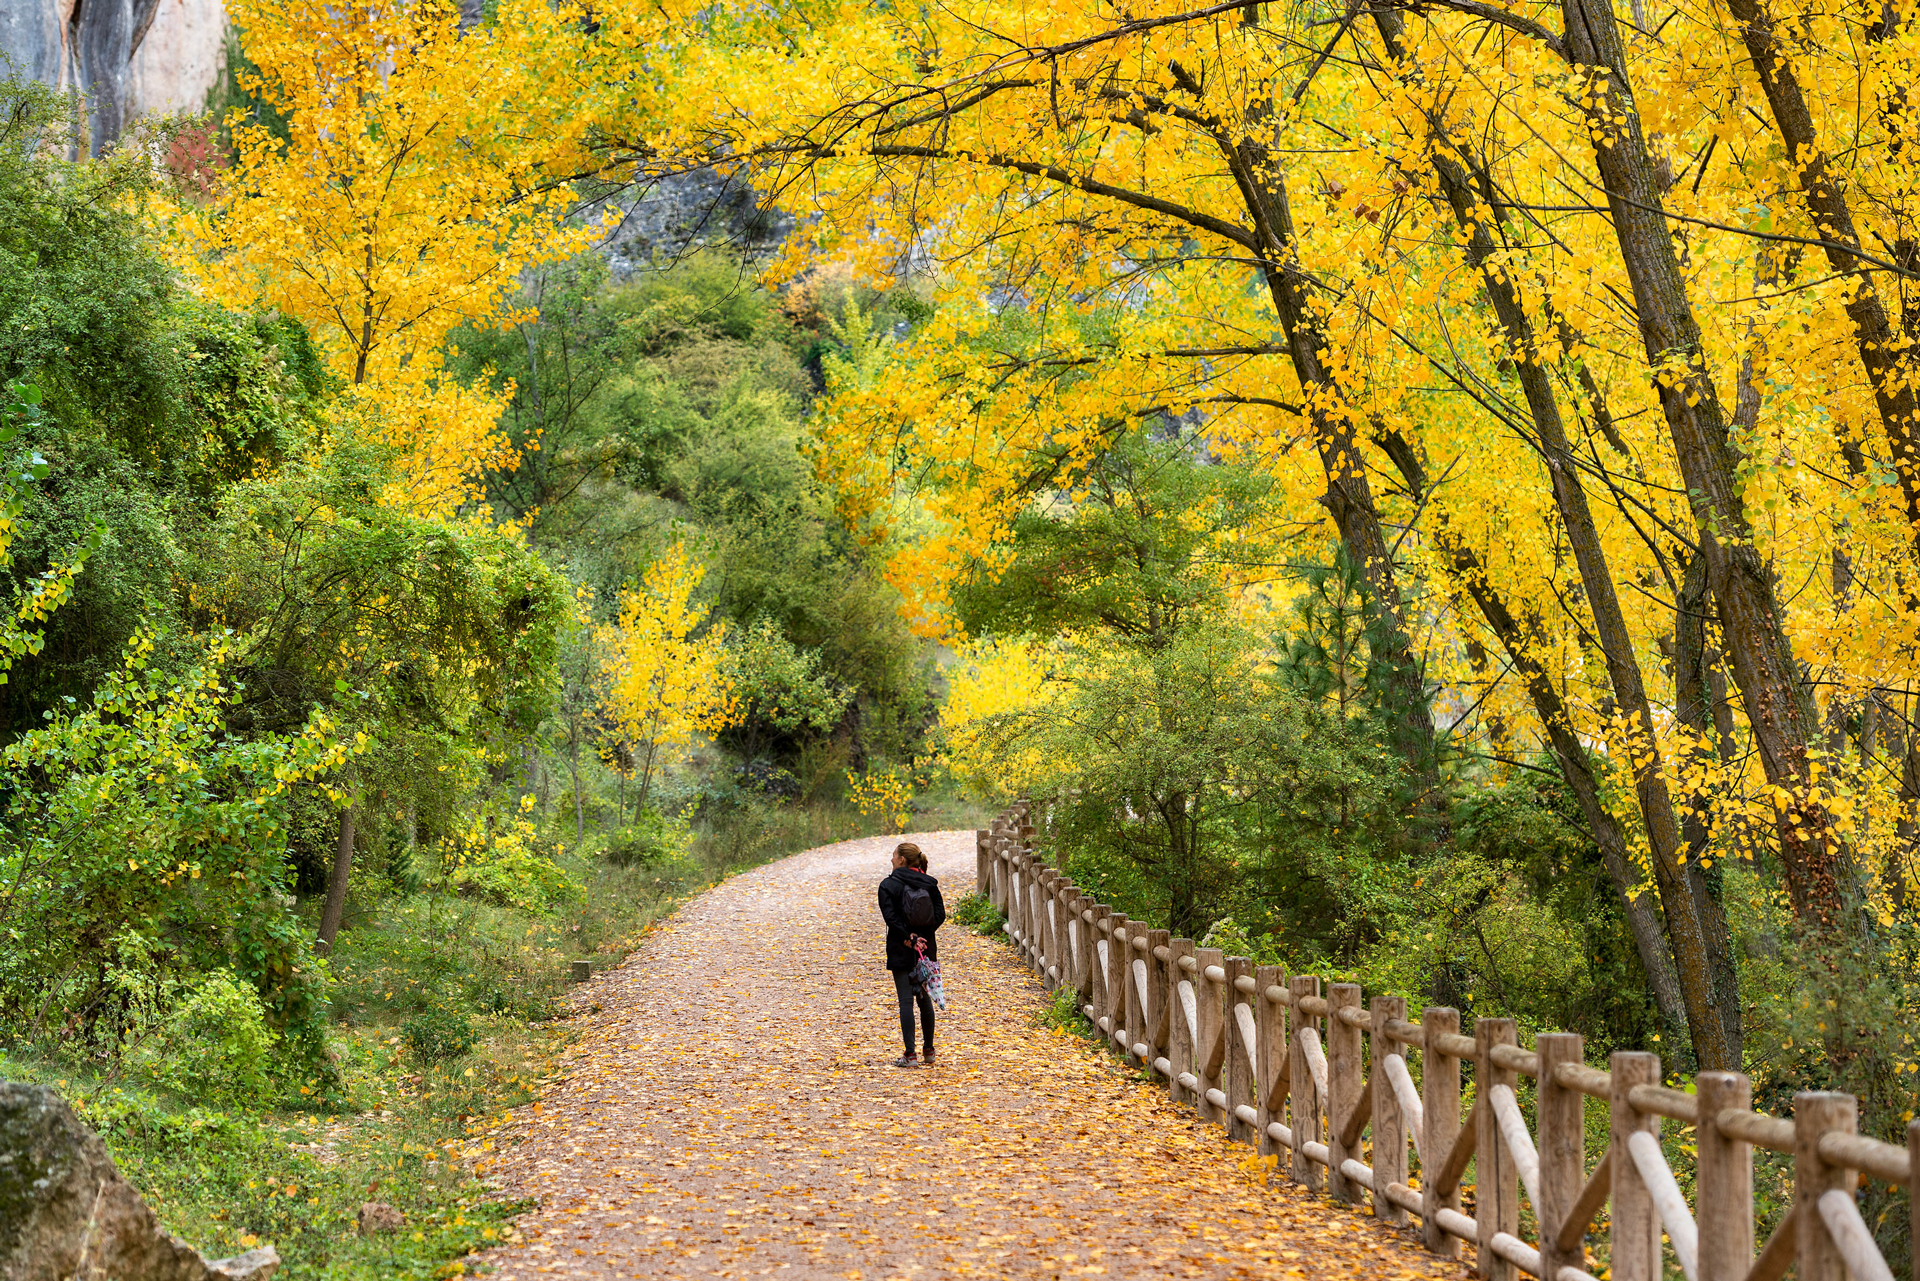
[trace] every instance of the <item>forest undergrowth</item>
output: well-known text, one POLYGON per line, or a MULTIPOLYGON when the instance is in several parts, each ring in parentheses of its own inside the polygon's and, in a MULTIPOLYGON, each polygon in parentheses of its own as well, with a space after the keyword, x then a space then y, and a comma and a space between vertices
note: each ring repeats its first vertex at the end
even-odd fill
MULTIPOLYGON (((572 962, 587 961, 595 972, 617 966, 660 919, 721 879, 790 853, 887 829, 894 816, 864 815, 852 804, 758 807, 693 825, 684 848, 660 859, 611 864, 602 838, 555 861, 581 885, 578 899, 559 912, 535 913, 438 891, 370 896, 348 919, 329 962, 327 1048, 338 1079, 325 1088, 288 1082, 268 1099, 235 1097, 232 1047, 215 1034, 168 1047, 189 1060, 166 1072, 138 1058, 88 1067, 27 1040, 0 1041, 0 1078, 53 1084, 102 1135, 117 1163, 171 1230, 215 1258, 270 1243, 280 1252, 288 1278, 425 1278, 463 1275, 463 1256, 512 1236, 511 1219, 525 1207, 472 1173, 469 1160, 500 1112, 539 1099, 573 1034, 566 1002, 572 962), (361 1225, 360 1209, 371 1202, 391 1207, 401 1218, 361 1225)), ((979 807, 948 790, 919 797, 915 822, 935 828, 979 822, 979 807)))

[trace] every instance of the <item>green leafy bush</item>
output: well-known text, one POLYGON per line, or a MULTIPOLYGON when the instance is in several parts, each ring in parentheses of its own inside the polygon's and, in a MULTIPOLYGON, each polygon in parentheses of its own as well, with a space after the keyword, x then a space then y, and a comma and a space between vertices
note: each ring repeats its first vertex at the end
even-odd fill
POLYGON ((1077 990, 1067 985, 1055 990, 1049 1002, 1036 1017, 1036 1025, 1083 1038, 1097 1039, 1098 1033, 1082 1011, 1077 990))
POLYGON ((1243 956, 1252 959, 1256 965, 1274 964, 1281 960, 1274 938, 1270 935, 1254 935, 1232 917, 1224 917, 1214 923, 1199 941, 1201 948, 1217 948, 1229 956, 1243 956))
POLYGON ((958 901, 948 918, 954 923, 966 927, 981 935, 990 936, 1000 932, 1004 927, 1007 918, 985 895, 975 892, 966 895, 958 901))
POLYGON ((467 828, 446 838, 444 856, 449 881, 464 893, 500 905, 545 915, 561 905, 578 901, 582 889, 560 865, 539 852, 539 835, 523 809, 502 821, 477 812, 467 828))
POLYGON ((610 835, 606 847, 605 858, 615 867, 656 867, 685 853, 688 837, 685 824, 648 809, 643 810, 635 823, 610 835))
POLYGON ((144 1073, 157 1083, 186 1096, 215 1105, 251 1109, 271 1104, 275 1091, 271 1073, 280 1039, 268 1025, 266 1011, 257 992, 226 968, 209 973, 171 1013, 157 1039, 140 1056, 144 1073))
POLYGON ((820 654, 798 650, 781 632, 772 619, 763 616, 730 638, 725 668, 738 711, 720 738, 747 759, 790 753, 802 738, 829 734, 847 712, 848 694, 820 669, 820 654))
POLYGON ((551 912, 558 904, 574 901, 579 895, 579 885, 557 864, 523 847, 512 846, 499 849, 492 858, 463 865, 452 878, 465 890, 491 902, 539 913, 551 912))
POLYGON ((466 1016, 455 1010, 433 1009, 409 1019, 402 1025, 401 1035, 413 1058, 423 1066, 435 1064, 458 1058, 469 1052, 476 1042, 475 1030, 466 1016))
POLYGON ((153 640, 143 632, 129 645, 122 665, 89 703, 59 711, 0 750, 0 820, 12 829, 0 848, 0 956, 0 1024, 52 1026, 48 1011, 61 1017, 74 1050, 115 1052, 125 1036, 124 953, 101 945, 108 935, 167 941, 144 963, 162 977, 235 971, 269 1000, 274 1023, 309 1069, 325 1066, 313 1011, 317 969, 307 933, 289 913, 284 888, 288 784, 326 777, 358 750, 318 711, 288 734, 263 734, 251 741, 230 735, 222 719, 238 701, 228 678, 229 639, 212 640, 204 664, 175 679, 150 668, 153 640))

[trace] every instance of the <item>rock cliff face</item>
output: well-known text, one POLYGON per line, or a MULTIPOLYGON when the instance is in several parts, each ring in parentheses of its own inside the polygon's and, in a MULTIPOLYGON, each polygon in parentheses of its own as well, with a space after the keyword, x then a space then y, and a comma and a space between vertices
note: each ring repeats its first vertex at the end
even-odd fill
POLYGON ((599 248, 617 279, 705 245, 727 245, 751 264, 763 264, 795 229, 790 216, 764 208, 750 187, 705 167, 667 177, 587 211, 589 217, 612 212, 617 218, 599 248))
POLYGON ((224 60, 224 10, 222 0, 0 0, 0 52, 31 77, 57 87, 85 92, 89 101, 89 149, 96 155, 117 140, 132 119, 149 112, 197 111, 220 77, 224 60))
POLYGON ((222 0, 158 0, 152 24, 134 55, 131 71, 131 98, 137 113, 198 112, 225 71, 225 14, 222 0))

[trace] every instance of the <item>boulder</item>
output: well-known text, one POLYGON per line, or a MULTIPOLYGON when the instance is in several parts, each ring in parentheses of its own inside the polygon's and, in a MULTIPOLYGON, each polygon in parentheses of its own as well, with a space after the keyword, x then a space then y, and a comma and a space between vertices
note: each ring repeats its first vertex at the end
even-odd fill
POLYGON ((52 1088, 0 1081, 0 1281, 266 1281, 280 1264, 271 1246, 212 1263, 184 1241, 165 1232, 137 1190, 121 1176, 102 1143, 52 1088))
POLYGON ((406 1225, 404 1215, 392 1205, 382 1202, 366 1202, 359 1207, 357 1218, 358 1229, 362 1235, 396 1232, 406 1225))

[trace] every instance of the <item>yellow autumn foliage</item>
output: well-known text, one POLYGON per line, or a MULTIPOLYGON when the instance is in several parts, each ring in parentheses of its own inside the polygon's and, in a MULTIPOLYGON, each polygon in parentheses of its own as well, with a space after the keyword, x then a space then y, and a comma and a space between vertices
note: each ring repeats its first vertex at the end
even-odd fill
POLYGON ((1920 25, 1910 2, 1861 18, 1851 10, 1679 9, 1578 0, 1487 5, 1464 0, 1349 11, 1069 1, 1013 7, 964 3, 927 11, 788 5, 704 30, 701 53, 675 65, 688 138, 804 220, 776 275, 851 271, 879 289, 911 282, 933 309, 877 366, 838 380, 822 410, 822 466, 853 522, 876 536, 900 531, 906 491, 925 527, 894 543, 894 573, 936 627, 950 583, 996 567, 1018 514, 1065 497, 1088 461, 1137 424, 1179 424, 1197 452, 1267 470, 1276 514, 1304 557, 1342 539, 1394 624, 1419 640, 1421 676, 1483 723, 1522 728, 1523 743, 1601 757, 1596 802, 1627 830, 1660 832, 1648 868, 1676 878, 1685 861, 1764 846, 1776 853, 1802 920, 1835 922, 1853 872, 1881 915, 1915 878, 1913 827, 1920 794, 1920 425, 1919 183, 1911 172, 1920 117, 1906 105, 1920 60, 1920 25), (1709 714, 1671 682, 1677 638, 1704 624, 1709 714), (752 94, 721 93, 712 68, 723 63, 764 74, 752 94), (1720 850, 1678 832, 1694 816, 1720 850))
POLYGON ((1044 706, 1070 683, 1074 656, 1064 647, 1018 639, 984 639, 964 643, 945 673, 948 690, 939 712, 938 727, 945 744, 944 760, 956 778, 990 796, 1004 793, 1015 776, 1021 780, 1040 776, 1040 761, 1019 758, 1022 748, 992 743, 987 735, 993 718, 1044 706), (1015 764, 1008 764, 1011 750, 1015 764))
POLYGON ((642 775, 642 805, 648 783, 659 768, 683 756, 701 737, 718 731, 729 722, 735 709, 723 665, 726 629, 722 623, 708 621, 708 611, 691 599, 705 576, 705 567, 694 561, 683 544, 674 543, 646 570, 641 586, 621 592, 617 621, 600 629, 606 693, 603 707, 620 741, 636 752, 642 775))
POLYGON ((504 393, 460 385, 444 374, 444 342, 459 325, 507 326, 523 317, 510 300, 522 270, 576 253, 591 243, 595 228, 561 222, 574 200, 565 178, 580 165, 583 121, 565 97, 560 62, 569 46, 571 10, 523 0, 505 0, 492 22, 462 32, 457 7, 445 0, 386 0, 344 7, 311 0, 237 0, 228 7, 251 67, 238 72, 239 84, 284 120, 285 139, 269 122, 235 110, 228 119, 237 158, 205 205, 179 204, 168 209, 174 259, 211 297, 236 308, 273 307, 309 325, 333 373, 348 385, 349 409, 400 452, 406 492, 391 497, 424 512, 443 512, 472 496, 485 470, 511 465, 514 453, 497 425, 504 393))

